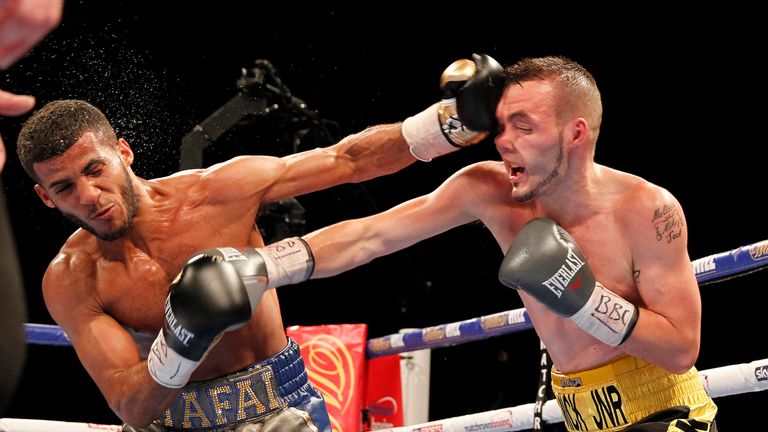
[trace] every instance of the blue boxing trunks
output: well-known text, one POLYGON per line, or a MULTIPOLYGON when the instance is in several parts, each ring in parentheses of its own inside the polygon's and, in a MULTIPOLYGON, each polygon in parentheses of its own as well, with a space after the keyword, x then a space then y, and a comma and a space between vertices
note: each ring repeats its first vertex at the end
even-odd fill
POLYGON ((552 388, 563 414, 566 429, 571 432, 575 431, 678 432, 716 432, 714 419, 718 408, 707 394, 695 367, 682 374, 674 374, 642 360, 629 356, 625 356, 591 370, 564 374, 553 367, 551 377, 552 388))
POLYGON ((310 431, 331 432, 331 427, 324 400, 318 391, 309 383, 299 347, 294 341, 289 339, 287 347, 278 354, 243 370, 217 379, 189 383, 159 421, 155 423, 156 431, 161 424, 168 431, 240 432, 254 430, 265 431, 310 431))

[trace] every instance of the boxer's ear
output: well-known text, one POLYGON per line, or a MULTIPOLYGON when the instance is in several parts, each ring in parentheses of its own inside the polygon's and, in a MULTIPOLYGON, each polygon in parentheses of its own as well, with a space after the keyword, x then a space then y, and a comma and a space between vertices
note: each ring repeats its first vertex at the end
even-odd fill
POLYGON ((56 208, 56 206, 51 199, 47 192, 43 187, 38 184, 35 184, 34 189, 37 195, 38 195, 45 205, 51 208, 56 208))
POLYGON ((121 158, 126 166, 130 166, 134 159, 134 154, 127 141, 123 138, 119 138, 116 144, 116 149, 121 158))

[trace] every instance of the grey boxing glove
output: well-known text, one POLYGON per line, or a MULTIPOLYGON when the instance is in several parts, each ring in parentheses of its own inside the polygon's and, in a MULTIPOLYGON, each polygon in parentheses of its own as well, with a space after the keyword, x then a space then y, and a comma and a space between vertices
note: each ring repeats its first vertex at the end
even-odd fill
POLYGON ((573 321, 583 330, 608 345, 618 346, 630 336, 638 318, 638 310, 634 305, 596 281, 584 255, 571 236, 551 219, 539 218, 528 222, 519 232, 505 255, 499 271, 499 279, 505 286, 524 291, 545 305, 555 314, 573 321))

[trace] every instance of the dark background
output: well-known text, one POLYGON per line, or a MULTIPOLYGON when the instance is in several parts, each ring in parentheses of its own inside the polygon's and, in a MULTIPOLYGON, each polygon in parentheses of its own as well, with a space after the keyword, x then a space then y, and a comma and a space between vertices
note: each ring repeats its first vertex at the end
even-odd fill
MULTIPOLYGON (((37 95, 40 104, 59 98, 83 98, 101 107, 138 154, 134 170, 142 177, 163 176, 177 170, 181 137, 236 94, 241 68, 251 68, 255 59, 271 60, 284 84, 321 116, 336 139, 370 125, 400 121, 437 100, 439 73, 455 59, 484 51, 506 65, 524 56, 563 54, 577 60, 594 74, 602 90, 605 114, 596 158, 598 162, 641 176, 672 191, 687 211, 690 257, 697 258, 764 240, 764 153, 766 83, 764 69, 765 38, 756 12, 721 6, 674 13, 650 3, 624 5, 619 12, 577 2, 561 9, 548 2, 539 7, 508 2, 475 1, 459 6, 424 4, 380 2, 356 6, 325 3, 203 2, 153 2, 83 0, 66 2, 63 23, 14 68, 0 73, 0 88, 37 95)), ((522 307, 517 295, 497 283, 496 273, 502 254, 485 228, 473 223, 336 277, 280 291, 285 326, 336 323, 368 323, 370 338, 386 335, 405 327, 424 327, 522 307)), ((533 402, 538 374, 538 340, 531 331, 432 351, 431 420, 533 402)), ((17 396, 5 416, 103 423, 118 422, 69 347, 29 346, 27 366, 17 396)), ((703 288, 703 334, 699 370, 766 358, 763 286, 768 273, 758 273, 703 288)), ((371 214, 432 190, 461 166, 497 156, 489 141, 469 149, 360 185, 347 185, 298 198, 306 210, 306 228, 310 230, 344 219, 371 214)), ((22 119, 2 118, 0 128, 11 155, 3 177, 24 276, 30 322, 52 324, 39 292, 43 270, 74 228, 38 200, 12 152, 22 119)), ((235 128, 207 155, 212 160, 232 152, 283 155, 294 151, 282 138, 292 125, 276 115, 235 128)), ((764 392, 717 399, 721 431, 757 426, 755 409, 767 406, 764 392)), ((328 145, 315 130, 298 149, 328 145)))

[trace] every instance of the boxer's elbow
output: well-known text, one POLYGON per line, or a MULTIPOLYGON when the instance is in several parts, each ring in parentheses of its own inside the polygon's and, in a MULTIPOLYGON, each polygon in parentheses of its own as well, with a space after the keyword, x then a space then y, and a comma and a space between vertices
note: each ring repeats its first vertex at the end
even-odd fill
POLYGON ((698 358, 699 352, 699 342, 698 338, 689 338, 679 345, 677 353, 668 357, 668 364, 664 367, 673 373, 680 374, 685 373, 693 367, 698 358))
POLYGON ((171 389, 163 389, 163 393, 168 393, 160 396, 155 392, 151 390, 147 392, 140 389, 125 389, 125 391, 121 391, 111 395, 105 394, 109 406, 116 415, 126 424, 138 429, 146 427, 161 418, 166 407, 165 404, 169 399, 173 401, 171 389))
POLYGON ((143 411, 126 407, 125 405, 130 405, 130 401, 125 401, 125 404, 119 404, 116 406, 110 405, 110 406, 117 416, 126 424, 137 429, 142 429, 147 427, 160 418, 162 414, 152 413, 151 410, 147 410, 143 411))

